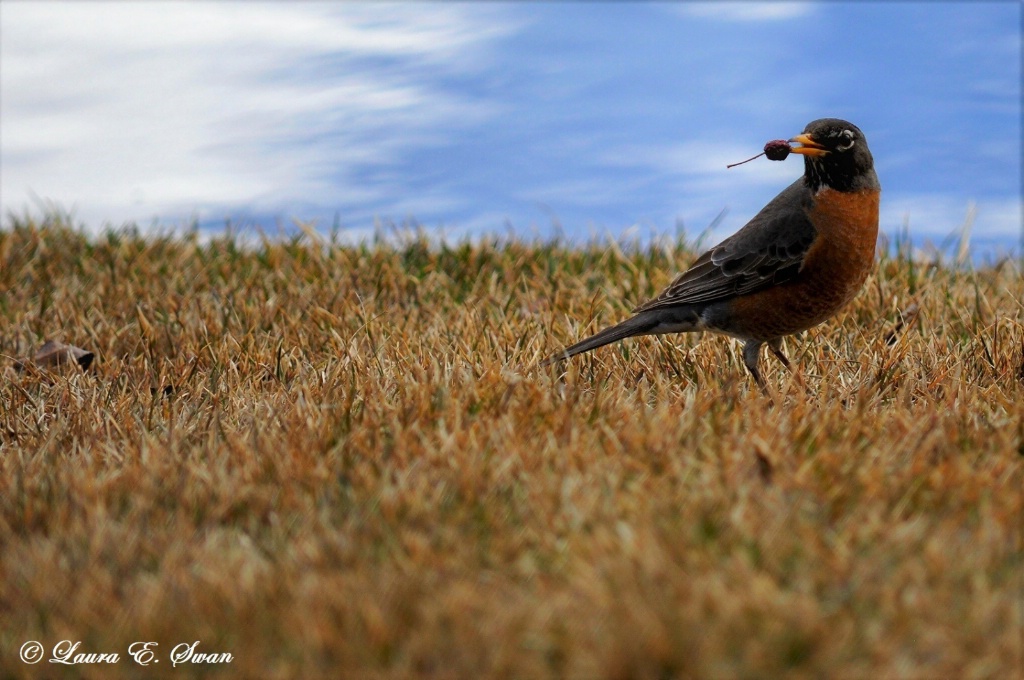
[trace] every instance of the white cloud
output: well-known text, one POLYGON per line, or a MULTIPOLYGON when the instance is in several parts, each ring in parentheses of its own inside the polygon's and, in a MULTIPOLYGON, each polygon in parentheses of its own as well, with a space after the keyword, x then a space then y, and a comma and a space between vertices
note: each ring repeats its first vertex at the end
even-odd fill
POLYGON ((684 3, 678 7, 677 11, 691 16, 726 21, 734 21, 753 22, 787 20, 804 17, 812 13, 814 8, 811 2, 767 2, 717 1, 715 2, 692 2, 684 3))
POLYGON ((254 210, 290 201, 330 204, 371 200, 384 190, 344 179, 366 164, 386 165, 400 149, 438 140, 439 128, 492 115, 493 108, 441 88, 425 76, 483 68, 487 41, 514 27, 495 20, 493 9, 451 5, 391 5, 348 3, 74 3, 5 3, 0 39, 0 110, 1 208, 20 212, 32 193, 60 201, 85 222, 137 220, 144 223, 157 216, 200 214, 214 206, 241 205, 254 210), (395 61, 396 67, 369 69, 359 60, 395 61))
POLYGON ((911 237, 940 241, 962 229, 973 206, 971 233, 975 237, 987 239, 1001 239, 1011 242, 1013 238, 1021 234, 1024 206, 1020 199, 959 197, 946 195, 924 194, 899 194, 890 197, 883 192, 880 221, 882 229, 892 234, 897 233, 906 226, 911 237))
POLYGON ((794 155, 782 162, 772 162, 763 157, 731 169, 725 166, 750 158, 761 151, 757 146, 708 138, 661 146, 618 148, 600 158, 605 164, 620 167, 636 167, 645 169, 650 176, 664 178, 669 189, 671 213, 658 216, 659 221, 670 224, 679 218, 685 223, 689 237, 694 237, 715 219, 723 209, 728 210, 725 218, 709 238, 720 239, 739 229, 779 192, 803 174, 803 160, 794 155))

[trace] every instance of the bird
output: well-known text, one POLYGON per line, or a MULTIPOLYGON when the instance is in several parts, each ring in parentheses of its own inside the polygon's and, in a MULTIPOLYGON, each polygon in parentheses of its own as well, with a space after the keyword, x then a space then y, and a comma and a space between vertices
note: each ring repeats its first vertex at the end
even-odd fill
POLYGON ((761 349, 765 344, 788 370, 792 366, 782 350, 782 338, 816 326, 831 318, 858 294, 874 265, 879 219, 880 185, 864 133, 854 124, 838 118, 822 118, 808 123, 802 133, 790 138, 791 152, 804 157, 804 175, 783 190, 737 232, 700 255, 690 268, 678 275, 659 295, 633 309, 632 316, 544 359, 538 366, 546 366, 618 341, 637 336, 708 331, 742 340, 744 365, 761 389, 767 385, 758 366, 761 349))

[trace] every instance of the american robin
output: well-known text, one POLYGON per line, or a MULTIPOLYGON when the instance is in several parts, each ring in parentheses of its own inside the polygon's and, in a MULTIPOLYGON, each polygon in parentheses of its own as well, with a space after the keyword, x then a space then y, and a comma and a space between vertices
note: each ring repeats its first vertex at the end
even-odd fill
POLYGON ((858 127, 841 119, 828 118, 811 121, 801 134, 789 140, 801 145, 790 150, 805 157, 804 175, 775 197, 739 231, 702 255, 655 298, 634 309, 632 317, 568 347, 540 363, 544 366, 632 336, 701 331, 710 331, 742 339, 744 363, 760 387, 765 384, 758 367, 760 348, 765 343, 787 368, 791 365, 781 350, 781 338, 818 325, 834 315, 857 294, 872 268, 877 240, 880 186, 864 134, 858 127))

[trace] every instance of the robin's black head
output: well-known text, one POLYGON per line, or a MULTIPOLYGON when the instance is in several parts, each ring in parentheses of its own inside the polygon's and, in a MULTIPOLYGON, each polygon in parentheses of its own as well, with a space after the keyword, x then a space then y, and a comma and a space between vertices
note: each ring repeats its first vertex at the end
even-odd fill
POLYGON ((879 183, 873 167, 873 159, 861 129, 842 119, 826 118, 813 121, 806 126, 802 134, 792 138, 790 142, 797 142, 802 145, 790 150, 805 157, 805 181, 813 192, 825 187, 840 191, 856 191, 879 188, 879 183))

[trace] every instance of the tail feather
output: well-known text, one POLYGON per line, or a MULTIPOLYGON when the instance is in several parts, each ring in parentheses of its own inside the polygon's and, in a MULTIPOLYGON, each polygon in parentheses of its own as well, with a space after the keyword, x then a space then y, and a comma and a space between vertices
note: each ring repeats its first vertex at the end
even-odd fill
POLYGON ((550 356, 539 363, 538 367, 543 367, 618 341, 630 337, 650 334, 660 323, 656 315, 642 313, 620 323, 605 329, 550 356))

